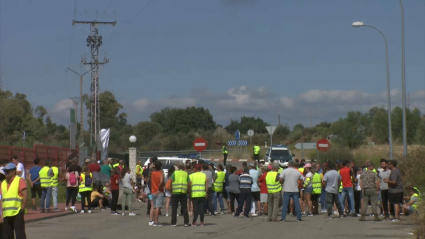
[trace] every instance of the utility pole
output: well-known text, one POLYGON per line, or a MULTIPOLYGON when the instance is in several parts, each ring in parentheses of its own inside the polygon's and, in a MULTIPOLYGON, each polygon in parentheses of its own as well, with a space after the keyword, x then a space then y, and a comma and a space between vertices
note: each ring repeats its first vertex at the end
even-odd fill
POLYGON ((75 149, 77 144, 76 140, 77 128, 77 112, 78 104, 80 101, 80 97, 70 97, 70 100, 72 100, 74 107, 74 119, 70 119, 70 149, 75 149))
MULTIPOLYGON (((102 66, 108 63, 109 59, 104 59, 104 62, 99 62, 99 49, 102 44, 102 36, 99 36, 98 31, 98 25, 110 25, 115 26, 117 22, 116 21, 110 22, 86 21, 79 21, 73 20, 71 25, 80 24, 90 24, 90 34, 87 39, 87 46, 91 48, 91 61, 89 62, 86 61, 85 56, 82 60, 82 64, 84 64, 91 73, 91 78, 90 115, 90 147, 97 146, 98 135, 100 131, 100 109, 98 96, 99 90, 99 66, 102 66)), ((92 149, 92 154, 94 153, 93 148, 92 149)))
POLYGON ((89 72, 91 71, 86 71, 85 73, 81 74, 75 71, 69 67, 66 69, 69 70, 80 76, 80 135, 81 139, 85 139, 83 137, 83 128, 84 130, 83 123, 83 102, 84 104, 83 95, 83 76, 89 72))

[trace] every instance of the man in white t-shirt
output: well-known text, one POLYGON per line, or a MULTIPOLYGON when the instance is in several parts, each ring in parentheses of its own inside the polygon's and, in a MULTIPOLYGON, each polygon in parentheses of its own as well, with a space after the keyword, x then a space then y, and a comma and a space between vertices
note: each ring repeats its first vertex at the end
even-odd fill
POLYGON ((296 169, 293 161, 289 161, 287 169, 283 170, 279 177, 279 181, 283 184, 283 195, 284 199, 283 203, 282 216, 281 222, 286 222, 286 214, 289 203, 291 198, 293 199, 298 222, 302 221, 301 216, 301 210, 299 202, 299 185, 303 185, 303 177, 300 171, 296 169))
POLYGON ((16 175, 24 179, 26 179, 25 177, 26 175, 24 165, 18 161, 20 160, 18 158, 15 154, 12 159, 12 163, 13 163, 17 166, 16 172, 17 170, 16 175))

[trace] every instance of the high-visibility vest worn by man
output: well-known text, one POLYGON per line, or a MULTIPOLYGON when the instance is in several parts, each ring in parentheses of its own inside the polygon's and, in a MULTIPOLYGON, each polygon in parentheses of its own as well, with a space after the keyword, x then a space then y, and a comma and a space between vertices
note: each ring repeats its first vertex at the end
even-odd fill
POLYGON ((223 185, 225 178, 225 173, 223 171, 219 171, 215 174, 217 174, 217 177, 215 181, 214 182, 214 191, 217 192, 222 192, 223 190, 223 185))
POLYGON ((172 183, 172 193, 175 194, 186 194, 187 192, 187 187, 188 183, 187 179, 188 177, 188 173, 185 171, 180 170, 174 172, 174 180, 172 183))
POLYGON ((143 171, 143 167, 139 165, 136 165, 136 175, 141 178, 144 170, 143 171))
POLYGON ((45 166, 40 170, 39 174, 40 180, 40 184, 42 188, 51 187, 52 185, 52 176, 48 176, 50 175, 48 173, 51 168, 47 166, 45 166))
POLYGON ((312 184, 313 190, 312 194, 321 194, 322 187, 322 183, 321 176, 319 173, 314 173, 313 179, 312 180, 312 184))
POLYGON ((266 184, 268 191, 269 194, 280 192, 282 189, 280 182, 276 180, 278 173, 274 171, 271 171, 267 173, 266 180, 266 184))
POLYGON ((197 172, 190 175, 189 176, 190 179, 192 183, 192 189, 191 187, 192 193, 192 198, 205 198, 206 196, 206 182, 207 178, 205 174, 200 172, 197 172))
POLYGON ((253 151, 254 149, 254 154, 259 154, 260 152, 260 147, 256 145, 255 144, 253 151))
POLYGON ((222 150, 223 154, 228 154, 228 152, 226 146, 223 146, 222 150))
POLYGON ((55 166, 52 167, 52 168, 54 175, 51 179, 51 186, 54 187, 58 186, 58 178, 59 174, 58 176, 59 171, 57 167, 55 166))
POLYGON ((80 182, 81 182, 79 186, 79 192, 93 191, 93 180, 92 173, 90 173, 90 177, 92 181, 92 182, 90 186, 86 186, 85 182, 86 178, 86 177, 85 173, 81 173, 81 178, 80 182))

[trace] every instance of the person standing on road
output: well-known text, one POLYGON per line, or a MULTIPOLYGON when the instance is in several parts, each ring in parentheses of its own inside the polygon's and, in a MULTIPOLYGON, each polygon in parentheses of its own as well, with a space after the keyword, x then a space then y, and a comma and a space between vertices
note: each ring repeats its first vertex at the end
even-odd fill
POLYGON ((211 215, 215 216, 213 203, 212 202, 212 198, 213 192, 212 188, 213 182, 213 172, 209 170, 209 165, 206 163, 205 162, 202 166, 203 171, 201 172, 204 173, 206 175, 208 184, 207 199, 205 206, 205 210, 208 210, 211 215))
POLYGON ((269 171, 267 166, 261 166, 262 174, 258 180, 258 184, 260 187, 260 201, 262 205, 263 203, 263 212, 261 212, 261 207, 259 207, 259 215, 261 215, 263 214, 267 216, 268 214, 268 199, 267 201, 268 193, 266 181, 266 177, 268 172, 269 171))
POLYGON ((66 187, 67 193, 66 202, 66 206, 65 210, 68 210, 69 203, 71 200, 71 205, 70 210, 76 212, 75 205, 76 198, 79 190, 78 183, 79 175, 77 171, 75 169, 74 165, 70 165, 72 166, 67 167, 66 179, 66 183, 67 189, 66 187))
POLYGON ((200 172, 202 168, 201 164, 197 164, 194 169, 194 173, 189 176, 190 181, 189 182, 189 186, 191 190, 193 205, 194 214, 193 219, 192 226, 196 226, 197 219, 199 214, 200 218, 200 225, 204 227, 204 204, 207 196, 208 190, 208 182, 207 177, 204 173, 200 172))
POLYGON ((85 207, 86 201, 87 199, 88 213, 91 213, 91 193, 93 189, 93 178, 92 174, 89 170, 88 166, 84 165, 86 166, 83 166, 82 171, 80 178, 79 192, 81 196, 81 213, 85 213, 85 207))
POLYGON ((351 216, 358 216, 355 214, 354 205, 354 194, 352 180, 354 176, 353 172, 350 168, 349 162, 345 159, 342 163, 343 168, 341 168, 339 172, 341 176, 342 185, 341 202, 344 206, 348 195, 349 202, 348 205, 350 205, 350 210, 351 216))
POLYGON ((379 171, 378 176, 380 179, 380 187, 381 191, 382 206, 384 210, 384 219, 387 220, 389 219, 389 209, 388 187, 388 183, 385 183, 384 180, 389 178, 391 172, 392 171, 388 169, 388 161, 384 159, 381 159, 380 164, 382 169, 383 170, 379 171))
POLYGON ((307 215, 308 216, 313 216, 313 205, 312 201, 313 185, 313 173, 311 172, 312 166, 310 163, 306 163, 308 164, 304 165, 305 174, 306 174, 304 183, 303 188, 304 186, 304 195, 307 205, 309 211, 307 215))
POLYGON ((119 168, 116 167, 112 169, 111 184, 111 193, 112 197, 111 208, 111 215, 120 215, 117 211, 117 204, 119 196, 119 187, 120 175, 119 168))
POLYGON ((155 161, 154 163, 155 169, 156 170, 151 172, 151 187, 152 201, 151 220, 150 225, 157 227, 161 226, 163 225, 158 223, 160 209, 162 207, 164 195, 164 176, 162 168, 162 165, 160 161, 155 161))
POLYGON ((122 205, 122 210, 123 210, 122 214, 124 217, 125 213, 125 208, 126 204, 127 204, 129 212, 128 216, 133 216, 137 215, 133 213, 132 209, 133 191, 134 183, 131 177, 130 173, 130 169, 126 169, 128 170, 122 170, 121 175, 121 181, 123 185, 122 205))
POLYGON ((394 207, 393 213, 394 211, 394 218, 390 221, 396 222, 400 221, 399 215, 400 211, 400 205, 403 201, 403 187, 401 177, 401 173, 399 169, 397 167, 397 161, 392 159, 389 163, 389 167, 391 171, 390 175, 388 179, 384 179, 383 181, 388 184, 388 196, 391 207, 395 206, 394 207))
POLYGON ((18 158, 15 154, 12 158, 12 163, 14 163, 15 164, 17 168, 16 171, 17 169, 16 175, 24 179, 26 179, 26 174, 24 165, 21 162, 20 163, 18 158))
POLYGON ((245 204, 244 212, 243 213, 245 218, 249 218, 249 213, 251 208, 252 198, 252 193, 251 189, 253 184, 253 179, 249 174, 249 169, 250 168, 246 167, 243 170, 243 174, 239 177, 240 189, 240 191, 238 203, 238 207, 235 213, 235 217, 239 217, 240 213, 242 213, 242 211, 245 204))
POLYGON ((251 186, 252 197, 251 216, 258 216, 258 214, 256 212, 256 207, 258 210, 259 213, 261 211, 260 196, 260 189, 258 185, 258 183, 259 173, 257 169, 255 169, 255 165, 254 163, 250 163, 249 166, 250 170, 249 171, 249 175, 252 177, 253 181, 252 188, 251 186))
POLYGON ((52 166, 51 169, 53 170, 54 176, 51 178, 52 194, 53 201, 54 211, 59 211, 58 206, 58 187, 59 171, 58 167, 54 166, 52 166))
POLYGON ((224 166, 226 167, 226 163, 227 159, 228 151, 226 147, 226 144, 223 143, 222 151, 223 153, 224 162, 224 166))
POLYGON ((101 171, 100 172, 108 176, 109 177, 111 177, 111 172, 112 170, 109 164, 109 161, 107 160, 105 160, 101 163, 103 163, 101 167, 101 171))
POLYGON ((340 218, 343 218, 344 216, 343 210, 338 196, 339 186, 341 182, 341 175, 335 170, 335 166, 333 163, 329 162, 327 166, 328 170, 324 176, 322 184, 325 188, 326 193, 327 213, 327 217, 325 218, 332 219, 332 213, 333 205, 336 204, 339 214, 340 218))
POLYGON ((272 221, 277 222, 277 214, 278 216, 280 197, 282 188, 280 183, 278 171, 279 167, 279 163, 274 163, 272 167, 272 171, 268 172, 266 178, 266 182, 268 193, 268 221, 270 222, 272 221))
POLYGON ((224 214, 223 192, 223 188, 225 179, 225 175, 223 165, 219 164, 218 164, 217 168, 217 172, 213 177, 214 181, 213 188, 214 192, 213 193, 213 198, 214 212, 216 215, 217 211, 217 198, 220 204, 220 213, 223 214, 224 214))
POLYGON ((303 185, 303 177, 301 173, 295 168, 295 163, 292 161, 288 161, 288 168, 284 170, 279 177, 279 181, 283 184, 283 194, 284 200, 283 205, 282 216, 281 220, 282 222, 286 221, 286 217, 287 209, 289 205, 291 199, 293 199, 295 210, 297 217, 298 222, 302 221, 301 216, 301 210, 299 202, 299 185, 303 185))
POLYGON ((24 215, 27 202, 28 198, 27 191, 27 185, 25 179, 17 175, 17 169, 15 163, 8 163, 3 170, 5 173, 6 179, 1 184, 0 191, 1 201, 1 205, 3 221, 3 229, 2 238, 7 239, 12 239, 16 237, 18 239, 26 239, 25 226, 24 215))
POLYGON ((236 210, 235 209, 235 199, 237 203, 238 201, 239 203, 239 196, 240 192, 239 185, 239 176, 235 173, 237 169, 236 167, 231 167, 230 172, 231 173, 229 176, 228 180, 229 184, 228 188, 230 201, 229 200, 230 208, 230 214, 235 215, 236 210))
POLYGON ((142 182, 143 169, 142 165, 142 161, 138 159, 135 171, 136 173, 136 182, 139 187, 141 186, 142 182))
POLYGON ((36 201, 35 203, 36 194, 38 194, 39 199, 41 199, 42 191, 40 183, 40 180, 39 173, 41 169, 40 165, 39 167, 40 160, 39 158, 35 158, 34 161, 35 166, 32 167, 29 172, 29 177, 31 188, 31 196, 33 208, 31 209, 34 211, 36 211, 36 201))
POLYGON ((322 177, 316 170, 319 168, 313 163, 311 168, 312 178, 312 191, 311 198, 313 209, 312 215, 318 215, 318 202, 321 194, 322 188, 322 177))
POLYGON ((45 212, 50 213, 50 203, 52 192, 51 178, 54 176, 53 170, 51 168, 51 163, 50 159, 45 161, 45 166, 41 169, 39 173, 40 183, 42 190, 42 195, 40 205, 41 214, 45 212))
POLYGON ((260 158, 259 156, 260 154, 260 148, 257 143, 256 141, 255 144, 253 148, 254 157, 254 161, 256 160, 259 165, 260 161, 259 163, 260 158))
MULTIPOLYGON (((372 171, 374 167, 372 162, 368 162, 366 165, 368 169, 361 174, 360 179, 360 186, 363 192, 363 205, 367 205, 370 199, 372 208, 372 212, 374 216, 374 221, 380 221, 377 211, 378 199, 378 193, 380 189, 379 180, 379 179, 376 173, 372 171)), ((367 209, 367 206, 363 206, 362 210, 361 219, 360 217, 359 221, 365 221, 365 217, 367 209)))
POLYGON ((174 171, 174 173, 169 177, 172 182, 171 191, 172 192, 171 199, 172 205, 171 222, 172 226, 176 227, 177 219, 177 212, 179 201, 180 203, 183 214, 184 220, 184 226, 187 227, 189 226, 189 218, 187 206, 187 191, 190 180, 189 176, 187 172, 183 170, 184 166, 182 162, 177 163, 178 170, 174 171))

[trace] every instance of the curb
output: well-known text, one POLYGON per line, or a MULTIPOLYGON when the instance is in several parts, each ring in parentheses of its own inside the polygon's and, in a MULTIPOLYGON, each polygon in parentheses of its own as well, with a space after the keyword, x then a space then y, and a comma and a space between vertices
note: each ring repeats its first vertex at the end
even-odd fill
POLYGON ((74 214, 76 213, 69 212, 65 212, 63 213, 55 214, 43 217, 31 219, 24 220, 26 224, 27 223, 31 223, 44 220, 49 219, 61 217, 68 215, 74 214))

